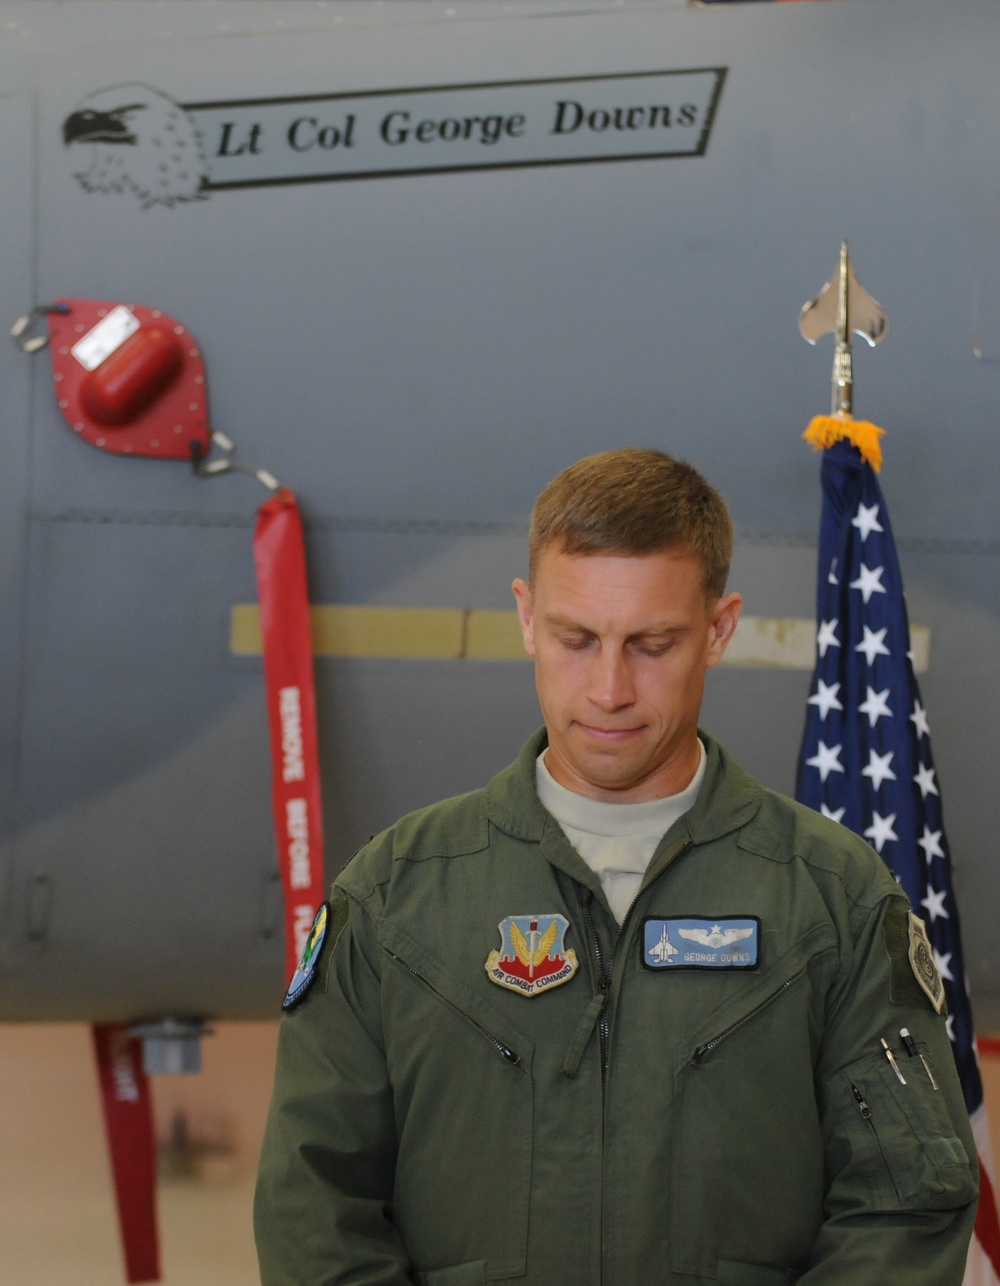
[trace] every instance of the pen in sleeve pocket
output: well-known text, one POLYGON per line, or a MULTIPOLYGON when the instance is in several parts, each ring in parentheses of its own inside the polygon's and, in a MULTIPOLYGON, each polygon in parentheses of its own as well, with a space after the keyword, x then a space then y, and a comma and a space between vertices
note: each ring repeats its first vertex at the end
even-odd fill
POLYGON ((892 1051, 884 1038, 881 1038, 881 1043, 887 1059, 901 1084, 906 1086, 906 1081, 900 1070, 892 1051))
POLYGON ((908 1029, 904 1027, 900 1029, 900 1037, 903 1042, 909 1057, 919 1057, 923 1065, 933 1089, 937 1091, 939 1087, 934 1077, 930 1067, 925 1057, 917 1051, 916 1045, 908 1029))

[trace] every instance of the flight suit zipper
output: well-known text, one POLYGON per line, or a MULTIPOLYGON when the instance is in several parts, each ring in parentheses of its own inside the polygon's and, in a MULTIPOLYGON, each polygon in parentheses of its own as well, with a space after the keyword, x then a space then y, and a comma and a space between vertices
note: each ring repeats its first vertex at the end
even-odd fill
MULTIPOLYGON (((610 1009, 610 992, 615 959, 633 910, 641 895, 658 880, 672 864, 693 842, 688 837, 676 849, 653 878, 643 882, 624 916, 610 952, 606 958, 595 924, 592 911, 593 894, 589 889, 583 905, 596 967, 598 987, 602 1000, 598 1021, 598 1028, 602 1081, 602 1117, 607 1113, 607 1088, 611 1030, 610 1009)), ((600 1278, 604 1281, 604 1252, 602 1248, 600 1278)), ((604 1202, 602 1193, 601 1227, 604 1225, 604 1202)))
POLYGON ((474 1018, 451 1001, 435 988, 403 959, 385 947, 388 955, 406 970, 445 1004, 477 1030, 504 1059, 513 1065, 520 1066, 521 1057, 512 1049, 496 1037, 474 1018))
POLYGON ((697 1065, 706 1057, 720 1044, 758 1014, 797 980, 800 975, 796 973, 794 977, 788 979, 774 992, 762 1000, 759 1004, 742 1016, 717 1036, 697 1047, 690 1060, 693 1065, 697 1065))
POLYGON ((870 1105, 863 1091, 855 1083, 850 1082, 851 1092, 859 1112, 871 1134, 880 1159, 883 1171, 889 1178, 898 1195, 896 1184, 895 1168, 887 1155, 870 1105))
POLYGON ((610 1048, 610 989, 615 959, 633 910, 643 893, 657 881, 673 863, 693 842, 687 837, 652 879, 643 882, 626 911, 606 962, 604 953, 592 914, 593 893, 588 890, 583 906, 597 970, 597 986, 603 997, 603 1002, 598 1020, 598 1027, 602 1080, 606 1082, 610 1048))
POLYGON ((587 923, 597 970, 597 987, 603 998, 603 1002, 598 1020, 598 1030, 602 1081, 606 1077, 610 1031, 610 1019, 608 1009, 608 995, 610 980, 604 964, 604 955, 591 910, 593 896, 588 889, 588 895, 584 903, 584 912, 587 923))

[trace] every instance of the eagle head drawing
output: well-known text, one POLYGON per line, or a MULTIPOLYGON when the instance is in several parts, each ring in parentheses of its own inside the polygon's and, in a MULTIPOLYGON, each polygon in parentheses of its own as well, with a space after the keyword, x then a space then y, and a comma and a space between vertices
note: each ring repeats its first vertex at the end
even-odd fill
POLYGON ((146 208, 159 204, 170 206, 186 201, 204 199, 202 188, 207 178, 207 167, 199 135, 190 115, 167 95, 144 84, 132 83, 102 89, 87 95, 62 124, 63 143, 83 162, 73 175, 87 192, 116 193, 131 191, 146 208))

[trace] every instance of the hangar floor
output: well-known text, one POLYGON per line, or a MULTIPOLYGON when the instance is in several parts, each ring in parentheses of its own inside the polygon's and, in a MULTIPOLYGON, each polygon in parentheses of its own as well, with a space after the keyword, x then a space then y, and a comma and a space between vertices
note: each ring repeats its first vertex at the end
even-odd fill
MULTIPOLYGON (((89 1027, 82 1025, 0 1025, 0 1286, 65 1286, 111 1286, 124 1278, 89 1027)), ((250 1221, 255 1168, 271 1084, 277 1023, 221 1023, 203 1045, 203 1070, 196 1076, 154 1078, 153 1091, 160 1159, 158 1199, 163 1279, 166 1286, 253 1286, 258 1280, 250 1221)))
MULTIPOLYGON (((85 1025, 0 1025, 0 1286, 66 1286, 107 1286, 124 1280, 89 1030, 85 1025)), ((270 1091, 277 1023, 228 1023, 203 1043, 203 1070, 199 1076, 155 1078, 153 1092, 160 1152, 159 1214, 164 1286, 253 1286, 258 1281, 250 1220, 255 1165, 270 1091)), ((996 1158, 1000 1158, 1000 1042, 991 1041, 982 1063, 996 1158)))

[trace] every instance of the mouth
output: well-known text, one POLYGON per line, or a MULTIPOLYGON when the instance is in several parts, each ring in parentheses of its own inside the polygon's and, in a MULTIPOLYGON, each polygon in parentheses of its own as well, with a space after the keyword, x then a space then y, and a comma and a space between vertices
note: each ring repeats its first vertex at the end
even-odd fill
POLYGON ((577 722, 576 727, 587 737, 602 744, 609 745, 621 744, 637 737, 643 732, 643 726, 628 728, 606 728, 577 722))

